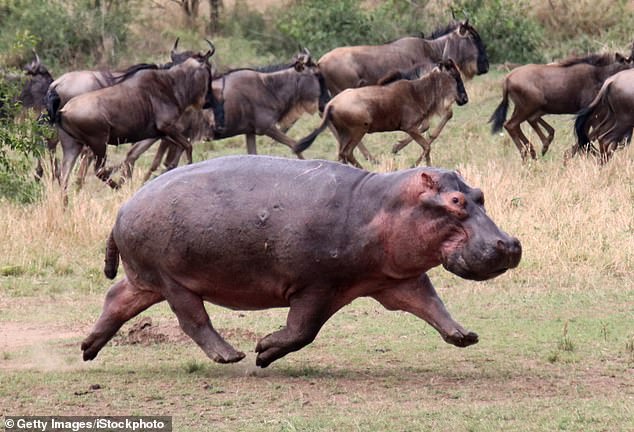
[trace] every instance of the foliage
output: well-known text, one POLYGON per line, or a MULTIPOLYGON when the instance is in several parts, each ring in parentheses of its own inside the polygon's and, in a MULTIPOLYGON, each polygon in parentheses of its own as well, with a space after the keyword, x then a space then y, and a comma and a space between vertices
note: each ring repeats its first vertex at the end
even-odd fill
POLYGON ((7 81, 0 81, 0 103, 2 107, 0 119, 0 196, 18 202, 31 202, 39 196, 39 189, 32 177, 32 162, 35 156, 39 155, 42 147, 38 144, 45 132, 42 126, 38 124, 32 112, 20 115, 21 108, 20 104, 15 102, 20 86, 20 81, 11 82, 7 81), (23 118, 16 121, 18 116, 23 118))
POLYGON ((540 62, 544 60, 542 52, 544 40, 544 28, 536 19, 531 17, 528 3, 524 1, 498 0, 462 0, 458 2, 457 8, 465 13, 478 30, 486 46, 488 56, 491 63, 501 63, 508 62, 519 63, 540 62))
POLYGON ((25 58, 30 56, 30 49, 35 48, 43 59, 47 61, 49 66, 68 65, 75 65, 108 61, 115 57, 125 46, 129 25, 132 19, 134 2, 129 0, 75 0, 62 2, 57 0, 42 1, 38 0, 0 0, 0 52, 5 53, 4 63, 15 66, 21 66, 25 58))

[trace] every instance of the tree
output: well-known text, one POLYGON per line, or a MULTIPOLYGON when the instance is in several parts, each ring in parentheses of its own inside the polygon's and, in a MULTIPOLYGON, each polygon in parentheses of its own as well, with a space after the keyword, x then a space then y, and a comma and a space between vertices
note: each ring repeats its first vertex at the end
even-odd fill
POLYGON ((173 2, 178 4, 185 15, 187 21, 187 25, 191 27, 195 26, 197 20, 199 12, 200 0, 170 0, 173 2))
POLYGON ((223 3, 222 0, 209 0, 210 17, 208 28, 210 34, 216 34, 220 29, 220 11, 223 7, 223 3))

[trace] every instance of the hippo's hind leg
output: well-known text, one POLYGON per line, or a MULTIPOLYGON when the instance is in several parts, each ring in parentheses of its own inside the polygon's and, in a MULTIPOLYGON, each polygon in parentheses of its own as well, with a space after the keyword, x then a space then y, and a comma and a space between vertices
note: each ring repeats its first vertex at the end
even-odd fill
POLYGON ((212 326, 209 316, 204 307, 203 299, 186 288, 173 281, 168 283, 170 290, 166 294, 166 298, 171 308, 176 315, 183 331, 196 342, 209 358, 219 363, 231 363, 240 361, 245 357, 244 353, 236 350, 219 335, 212 326))
POLYGON ((152 291, 141 290, 132 285, 127 277, 111 287, 106 296, 102 313, 89 336, 82 342, 81 346, 84 360, 93 360, 101 349, 115 334, 124 323, 149 307, 163 300, 161 295, 152 291))
POLYGON ((256 365, 263 368, 287 354, 298 350, 312 342, 325 322, 338 310, 348 302, 343 299, 333 299, 326 295, 305 295, 291 299, 289 312, 287 316, 287 323, 285 327, 262 338, 257 344, 255 350, 258 354, 256 360, 256 365))
POLYGON ((404 283, 378 292, 371 296, 379 302, 389 310, 402 310, 411 313, 424 320, 436 329, 447 343, 460 347, 466 347, 478 342, 478 335, 465 329, 453 319, 438 296, 432 284, 427 275, 423 275, 417 280, 404 283))

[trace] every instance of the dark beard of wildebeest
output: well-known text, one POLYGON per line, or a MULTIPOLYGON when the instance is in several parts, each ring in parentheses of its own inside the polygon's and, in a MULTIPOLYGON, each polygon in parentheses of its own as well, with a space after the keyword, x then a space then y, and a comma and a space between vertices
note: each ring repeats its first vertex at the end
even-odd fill
POLYGON ((121 208, 107 242, 104 272, 108 278, 115 278, 120 258, 127 275, 108 290, 101 316, 81 345, 84 360, 92 360, 124 323, 152 305, 167 300, 183 329, 213 361, 221 363, 239 362, 246 355, 236 350, 215 331, 204 306, 204 301, 237 310, 256 310, 277 307, 289 307, 286 326, 260 339, 256 346, 256 365, 262 367, 312 342, 325 322, 340 309, 359 297, 372 297, 388 309, 408 311, 432 325, 446 342, 462 348, 478 342, 478 335, 455 322, 437 294, 426 272, 439 265, 462 278, 477 280, 491 279, 520 264, 521 242, 500 230, 485 212, 483 192, 467 185, 457 172, 428 168, 419 168, 389 173, 371 173, 331 161, 315 160, 307 161, 261 156, 232 156, 217 158, 175 169, 146 184, 121 208))
MULTIPOLYGON (((318 110, 322 111, 329 98, 328 92, 322 77, 308 50, 303 49, 295 55, 291 63, 280 65, 267 66, 255 69, 247 68, 234 69, 213 80, 212 87, 214 95, 212 109, 215 120, 213 138, 220 139, 245 134, 248 154, 256 154, 255 135, 265 135, 293 149, 297 143, 283 132, 304 113, 313 114, 318 110)), ((168 152, 164 163, 167 171, 177 166, 182 150, 167 142, 162 142, 147 174, 146 179, 157 169, 165 153, 168 152)))
POLYGON ((634 70, 627 70, 618 73, 607 79, 593 101, 577 115, 575 122, 575 131, 577 138, 577 142, 571 151, 573 157, 578 151, 598 153, 599 159, 602 163, 607 162, 618 148, 630 143, 632 136, 632 129, 634 125, 634 70), (599 149, 595 149, 591 142, 598 141, 599 149))
MULTIPOLYGON (((405 37, 383 45, 371 45, 342 47, 334 49, 321 57, 318 63, 332 97, 348 88, 354 88, 376 84, 384 77, 398 70, 406 70, 421 62, 430 62, 437 63, 446 59, 452 59, 457 65, 466 81, 477 75, 488 73, 489 65, 485 45, 476 29, 467 20, 463 22, 455 21, 433 32, 430 38, 426 39, 418 37, 405 37)), ((359 148, 367 160, 375 160, 361 142, 359 148)), ((405 147, 412 139, 406 138, 393 147, 395 151, 405 147)))
MULTIPOLYGON (((23 67, 26 77, 20 76, 10 77, 10 80, 18 80, 22 82, 22 87, 19 95, 16 101, 20 103, 23 110, 32 109, 41 119, 46 107, 45 98, 46 92, 49 86, 53 81, 53 77, 42 63, 37 53, 33 50, 34 59, 23 67)), ((57 137, 39 137, 39 141, 48 149, 51 163, 51 172, 54 177, 59 176, 58 167, 53 153, 57 141, 57 137)), ((35 177, 38 181, 43 176, 43 172, 42 160, 38 156, 35 177)), ((2 107, 0 104, 0 116, 3 116, 2 107)))
POLYGON ((523 160, 529 157, 536 159, 535 149, 521 129, 521 124, 527 120, 542 142, 541 154, 545 155, 554 137, 555 129, 542 118, 545 114, 575 114, 590 104, 607 78, 634 65, 633 59, 617 54, 605 53, 567 59, 557 63, 524 65, 513 70, 504 79, 502 100, 489 120, 492 124, 492 133, 497 133, 504 127, 518 149, 523 160), (505 122, 510 98, 513 102, 514 110, 510 119, 505 122))
POLYGON ((96 175, 102 180, 108 182, 109 178, 100 171, 105 161, 107 145, 168 137, 185 149, 189 161, 191 161, 191 145, 185 137, 177 121, 189 108, 200 110, 208 100, 211 78, 211 68, 206 58, 201 61, 191 58, 183 63, 166 70, 142 70, 119 84, 79 95, 71 99, 58 113, 58 129, 64 152, 62 168, 62 184, 65 202, 68 180, 73 166, 83 147, 88 146, 95 155, 96 175))
MULTIPOLYGON (((161 65, 144 63, 133 65, 120 71, 99 70, 95 71, 91 70, 71 71, 62 75, 50 85, 46 95, 46 99, 49 121, 53 124, 57 122, 57 113, 72 98, 85 93, 119 84, 132 77, 138 72, 144 70, 165 70, 182 63, 189 58, 193 58, 199 61, 208 61, 215 52, 215 47, 209 40, 205 39, 210 49, 206 52, 185 51, 179 52, 177 50, 179 39, 177 38, 170 52, 170 62, 161 65)), ((83 184, 88 168, 94 157, 90 149, 84 148, 82 155, 82 160, 78 176, 78 185, 83 184)), ((157 139, 150 139, 141 141, 136 148, 149 148, 157 139)), ((109 176, 121 166, 109 168, 103 168, 103 176, 109 176)), ((132 176, 132 167, 125 167, 124 179, 132 176)), ((114 188, 120 185, 111 181, 107 182, 114 188)))
POLYGON ((417 166, 425 156, 427 165, 431 165, 430 144, 419 132, 420 124, 427 124, 431 116, 441 114, 445 118, 451 118, 446 113, 451 111, 451 105, 455 102, 460 105, 467 103, 468 99, 460 73, 452 60, 447 60, 440 63, 429 72, 416 79, 410 80, 403 79, 392 82, 388 79, 386 85, 375 85, 347 90, 335 96, 326 106, 321 124, 310 134, 299 141, 294 151, 299 152, 306 150, 324 129, 329 126, 336 138, 339 146, 338 153, 340 162, 361 166, 353 154, 354 148, 359 144, 366 133, 384 132, 400 130, 408 133, 422 148, 421 156, 416 161, 417 166))

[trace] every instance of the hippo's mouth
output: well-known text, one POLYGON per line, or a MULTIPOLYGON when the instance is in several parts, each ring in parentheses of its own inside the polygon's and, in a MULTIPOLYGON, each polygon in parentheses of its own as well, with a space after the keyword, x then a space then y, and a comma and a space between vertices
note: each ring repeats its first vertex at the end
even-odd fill
POLYGON ((442 265, 445 269, 458 276, 465 279, 477 281, 482 281, 494 278, 501 275, 514 266, 509 265, 509 263, 499 262, 485 264, 480 261, 477 266, 471 265, 467 262, 461 254, 454 254, 446 258, 442 265))
POLYGON ((506 272, 509 268, 504 268, 498 269, 488 272, 476 271, 458 266, 450 266, 446 264, 442 264, 445 269, 458 276, 465 279, 477 281, 482 281, 494 278, 501 275, 506 272))

